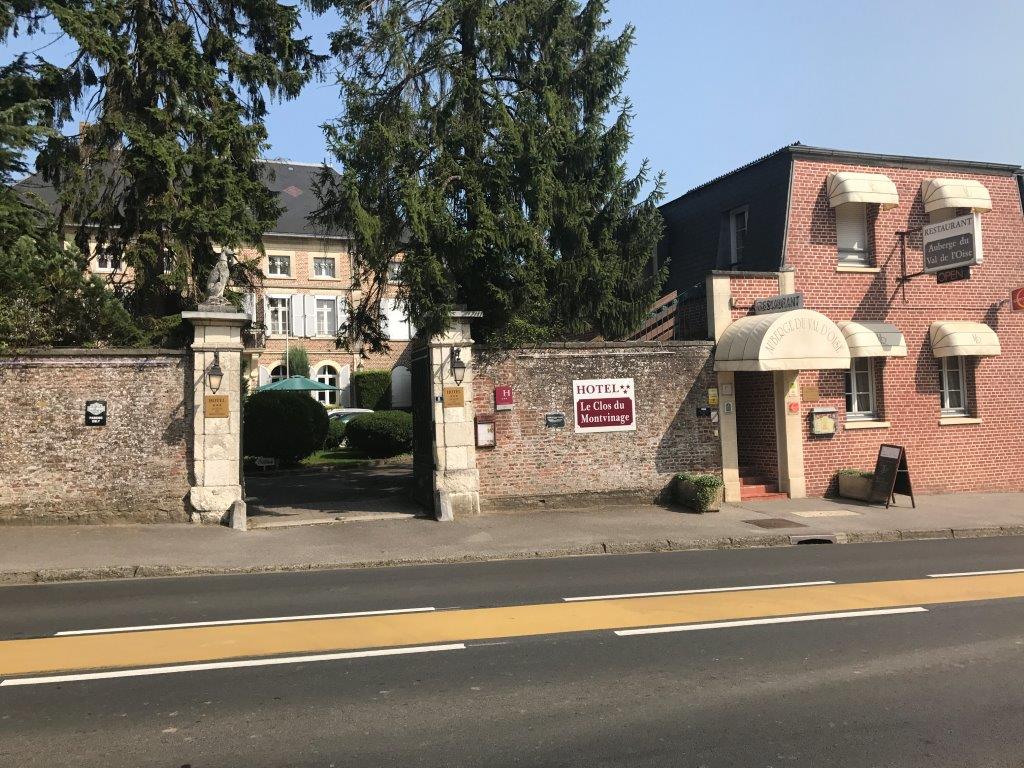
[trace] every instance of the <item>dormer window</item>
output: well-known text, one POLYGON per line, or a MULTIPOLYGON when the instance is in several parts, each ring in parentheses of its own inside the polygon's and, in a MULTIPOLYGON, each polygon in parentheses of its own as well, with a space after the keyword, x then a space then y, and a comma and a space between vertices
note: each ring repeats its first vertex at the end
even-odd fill
POLYGON ((729 264, 734 267, 742 263, 743 259, 747 234, 749 209, 747 205, 729 212, 730 228, 730 241, 729 264))

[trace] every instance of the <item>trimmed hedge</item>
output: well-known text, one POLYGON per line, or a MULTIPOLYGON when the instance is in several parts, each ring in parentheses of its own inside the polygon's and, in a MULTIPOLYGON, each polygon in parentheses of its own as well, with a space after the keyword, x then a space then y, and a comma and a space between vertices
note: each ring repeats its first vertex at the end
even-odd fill
POLYGON ((322 448, 328 433, 328 417, 323 405, 304 392, 292 391, 277 392, 267 391, 254 393, 246 399, 244 409, 244 455, 275 458, 284 463, 294 463, 322 448))
POLYGON ((379 411, 388 411, 391 407, 391 371, 377 370, 358 371, 353 375, 352 380, 356 397, 356 407, 379 411))
POLYGON ((360 415, 350 420, 345 431, 349 446, 364 453, 371 458, 386 458, 410 452, 412 448, 412 434, 413 424, 411 414, 404 411, 379 411, 374 413, 360 415))
POLYGON ((346 424, 339 419, 329 419, 328 431, 325 443, 325 448, 338 448, 341 444, 345 436, 345 432, 346 424))
POLYGON ((676 481, 677 493, 681 493, 685 498, 677 499, 681 502, 686 504, 696 511, 701 513, 709 511, 716 503, 719 493, 724 485, 723 479, 717 475, 684 473, 677 474, 676 481))

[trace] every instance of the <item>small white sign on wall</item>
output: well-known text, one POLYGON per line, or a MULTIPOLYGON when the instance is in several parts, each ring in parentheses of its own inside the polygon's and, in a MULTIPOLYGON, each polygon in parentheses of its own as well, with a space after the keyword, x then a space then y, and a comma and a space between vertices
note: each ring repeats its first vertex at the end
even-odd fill
POLYGON ((575 433, 626 431, 636 431, 635 410, 635 393, 634 380, 630 378, 611 379, 573 380, 573 388, 575 433))

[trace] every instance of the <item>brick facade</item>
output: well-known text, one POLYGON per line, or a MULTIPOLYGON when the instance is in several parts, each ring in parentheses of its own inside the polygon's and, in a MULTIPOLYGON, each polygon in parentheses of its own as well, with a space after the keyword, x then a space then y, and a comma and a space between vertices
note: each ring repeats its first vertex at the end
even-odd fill
MULTIPOLYGON (((260 267, 264 275, 263 288, 258 294, 257 316, 268 326, 263 304, 265 296, 302 294, 343 299, 351 303, 357 302, 361 295, 358 282, 353 276, 353 268, 346 241, 330 238, 267 236, 264 243, 266 256, 261 257, 260 267), (287 256, 291 265, 288 277, 271 275, 268 260, 274 256, 287 256), (332 259, 334 266, 334 278, 315 275, 314 259, 332 259)), ((272 335, 269 328, 263 348, 254 351, 259 355, 250 372, 250 386, 254 387, 268 380, 275 367, 284 364, 287 347, 302 346, 309 354, 311 378, 315 378, 322 366, 329 365, 339 374, 342 384, 353 375, 360 365, 369 370, 390 370, 398 366, 410 367, 409 341, 391 340, 388 351, 361 357, 357 350, 337 347, 334 336, 325 335, 299 336, 291 335, 287 342, 283 335, 272 335)), ((337 405, 354 405, 351 390, 345 390, 341 395, 337 405)), ((393 298, 397 292, 397 284, 386 288, 386 297, 393 298)), ((245 258, 256 258, 259 254, 255 251, 245 251, 245 258)))
POLYGON ((39 353, 0 357, 0 389, 3 393, 5 417, 0 423, 0 524, 26 523, 187 522, 186 500, 189 490, 189 441, 191 396, 189 355, 179 352, 144 350, 52 350, 39 353), (108 411, 107 426, 89 427, 84 424, 86 400, 106 400, 108 411))
MULTIPOLYGON (((1024 428, 1024 313, 1013 313, 1007 303, 1009 291, 1024 283, 1024 220, 1016 177, 940 167, 907 168, 846 165, 795 159, 785 264, 795 270, 796 289, 804 293, 806 306, 826 314, 831 319, 888 322, 899 328, 905 336, 909 356, 877 359, 875 374, 879 419, 891 427, 859 430, 845 429, 845 384, 843 371, 803 371, 800 386, 818 385, 821 402, 804 404, 804 460, 808 494, 821 495, 831 490, 835 470, 847 467, 871 470, 881 442, 900 444, 907 449, 915 491, 1024 490, 1024 451, 1019 450, 1019 436, 1024 428), (939 285, 931 274, 913 278, 901 289, 900 231, 914 230, 929 222, 920 197, 922 180, 936 177, 974 179, 985 185, 992 198, 992 211, 981 214, 984 263, 973 268, 971 280, 939 285), (833 169, 885 174, 897 185, 900 206, 886 212, 869 204, 868 233, 877 273, 837 272, 835 216, 825 192, 826 175, 833 169), (984 322, 996 330, 1003 348, 1000 357, 966 358, 969 415, 982 423, 940 426, 940 372, 929 341, 929 325, 938 319, 984 322), (811 436, 809 412, 815 405, 837 407, 840 424, 835 437, 811 436)), ((923 260, 920 231, 907 237, 907 272, 919 272, 923 260)))
POLYGON ((774 388, 772 374, 767 372, 738 372, 735 376, 736 408, 736 428, 739 436, 738 449, 740 474, 758 477, 773 481, 778 479, 778 458, 775 421, 774 388))
POLYGON ((495 507, 514 502, 547 502, 583 494, 627 495, 649 499, 662 495, 675 473, 683 470, 720 472, 721 452, 715 428, 710 419, 696 416, 696 407, 707 404, 707 388, 715 385, 711 365, 711 346, 708 342, 558 344, 478 356, 474 377, 475 413, 495 415, 497 448, 476 450, 482 505, 495 507), (574 433, 572 383, 573 379, 618 378, 633 377, 636 388, 636 432, 574 433), (498 384, 512 385, 516 405, 511 411, 494 411, 493 389, 498 384), (545 427, 545 413, 564 412, 567 425, 561 429, 545 427))

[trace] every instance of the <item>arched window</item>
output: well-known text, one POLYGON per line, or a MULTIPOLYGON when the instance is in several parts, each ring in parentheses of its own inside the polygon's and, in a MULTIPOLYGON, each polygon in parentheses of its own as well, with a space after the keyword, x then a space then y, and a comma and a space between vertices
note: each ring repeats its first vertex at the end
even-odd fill
POLYGON ((392 407, 397 408, 410 408, 412 405, 412 395, 411 391, 412 379, 409 369, 400 365, 393 368, 391 372, 392 407))
POLYGON ((318 368, 316 374, 316 382, 335 388, 330 391, 319 391, 315 392, 316 399, 325 405, 338 405, 338 371, 333 365, 325 363, 318 368))
POLYGON ((279 364, 272 369, 270 375, 271 383, 273 383, 284 380, 287 376, 287 370, 285 364, 279 364))

